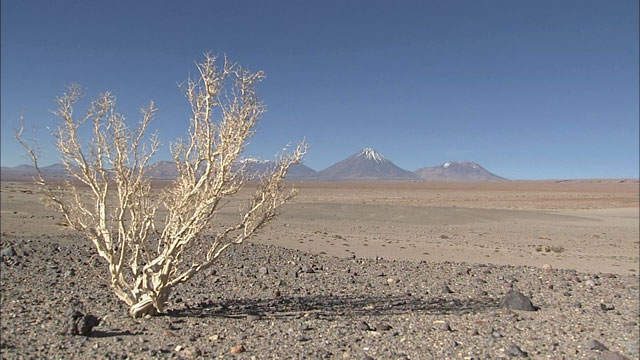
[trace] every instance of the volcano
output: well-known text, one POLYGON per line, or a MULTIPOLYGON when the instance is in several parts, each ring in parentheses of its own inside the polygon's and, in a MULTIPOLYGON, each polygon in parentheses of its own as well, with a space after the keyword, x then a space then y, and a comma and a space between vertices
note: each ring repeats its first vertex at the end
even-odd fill
POLYGON ((420 180, 420 177, 414 173, 399 167, 372 148, 364 148, 363 150, 317 173, 314 179, 325 181, 366 181, 389 180, 420 180))

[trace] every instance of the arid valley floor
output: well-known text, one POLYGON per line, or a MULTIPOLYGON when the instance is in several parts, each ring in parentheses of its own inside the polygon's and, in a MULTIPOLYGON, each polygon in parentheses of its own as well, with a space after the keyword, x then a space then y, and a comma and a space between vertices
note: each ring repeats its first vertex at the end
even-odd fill
MULTIPOLYGON (((422 182, 331 183, 299 182, 299 195, 285 207, 283 214, 254 239, 226 253, 215 268, 174 292, 169 313, 149 319, 131 319, 105 283, 106 268, 83 237, 61 225, 62 217, 41 205, 31 183, 2 180, 1 207, 2 250, 11 247, 15 254, 1 261, 2 358, 257 358, 408 359, 455 358, 479 359, 521 357, 562 359, 639 358, 639 184, 637 180, 522 181, 486 183, 422 182), (74 337, 59 334, 67 307, 74 298, 82 301, 87 310, 103 319, 92 338, 74 337), (517 311, 499 308, 500 299, 513 287, 529 297, 538 311, 517 311), (242 345, 243 351, 232 355, 231 348, 242 345)), ((221 222, 232 221, 238 208, 233 202, 218 216, 221 222)))

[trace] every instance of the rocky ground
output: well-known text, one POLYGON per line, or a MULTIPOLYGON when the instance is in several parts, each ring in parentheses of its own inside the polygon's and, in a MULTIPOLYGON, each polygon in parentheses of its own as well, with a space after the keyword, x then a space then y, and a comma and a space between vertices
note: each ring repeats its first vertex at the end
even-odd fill
POLYGON ((1 270, 1 331, 0 355, 3 359, 26 358, 116 358, 147 359, 151 358, 344 359, 417 359, 448 358, 487 359, 519 357, 565 359, 637 359, 639 355, 639 280, 637 275, 591 274, 574 271, 503 265, 405 261, 376 258, 341 258, 322 254, 316 255, 274 246, 248 243, 228 250, 216 267, 174 291, 168 314, 142 319, 129 318, 125 307, 108 288, 105 266, 86 241, 76 235, 20 237, 3 234, 1 270), (61 334, 69 318, 69 306, 76 300, 82 301, 86 312, 102 319, 90 337, 61 334), (501 301, 512 288, 530 298, 537 311, 512 310, 501 307, 501 301))

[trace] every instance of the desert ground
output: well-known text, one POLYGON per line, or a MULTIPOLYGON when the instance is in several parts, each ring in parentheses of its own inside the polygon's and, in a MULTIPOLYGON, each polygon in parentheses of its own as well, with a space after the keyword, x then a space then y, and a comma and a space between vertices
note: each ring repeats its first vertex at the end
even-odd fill
MULTIPOLYGON (((148 319, 131 319, 103 280, 106 270, 83 237, 63 225, 62 216, 43 206, 32 184, 22 181, 2 180, 1 215, 2 249, 12 248, 14 254, 2 259, 2 341, 0 352, 3 358, 105 358, 354 358, 358 359, 503 358, 526 356, 534 358, 638 358, 639 318, 638 279, 639 263, 639 182, 633 180, 524 181, 473 183, 438 182, 296 183, 299 195, 285 207, 282 215, 252 240, 228 252, 215 269, 174 292, 170 313, 148 319), (103 318, 93 337, 73 337, 59 334, 70 301, 82 300, 87 311, 103 318), (528 296, 538 311, 523 311, 500 308, 500 300, 513 288, 528 296)), ((220 223, 233 221, 239 203, 234 198, 218 217, 220 223)))

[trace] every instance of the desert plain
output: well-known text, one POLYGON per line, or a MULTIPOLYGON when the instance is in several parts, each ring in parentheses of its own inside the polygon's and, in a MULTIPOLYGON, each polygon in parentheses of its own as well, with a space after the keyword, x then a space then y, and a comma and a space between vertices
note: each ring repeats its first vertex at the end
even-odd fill
MULTIPOLYGON (((149 319, 131 319, 105 283, 106 270, 82 236, 64 226, 61 215, 43 206, 30 181, 2 180, 1 215, 2 249, 12 248, 13 255, 2 259, 2 342, 0 352, 3 358, 303 358, 410 359, 453 358, 479 359, 521 357, 563 359, 638 358, 638 276, 640 255, 639 210, 639 184, 638 179, 608 180, 469 182, 298 182, 298 196, 283 208, 283 213, 256 237, 226 253, 216 268, 178 289, 172 297, 169 313, 149 319), (88 311, 103 318, 93 337, 72 337, 59 333, 70 301, 81 300, 88 311), (510 310, 500 306, 501 299, 513 288, 529 297, 538 311, 510 310)), ((238 200, 233 198, 216 219, 223 224, 237 217, 238 200)), ((157 182, 154 187, 161 189, 166 183, 157 182)))

